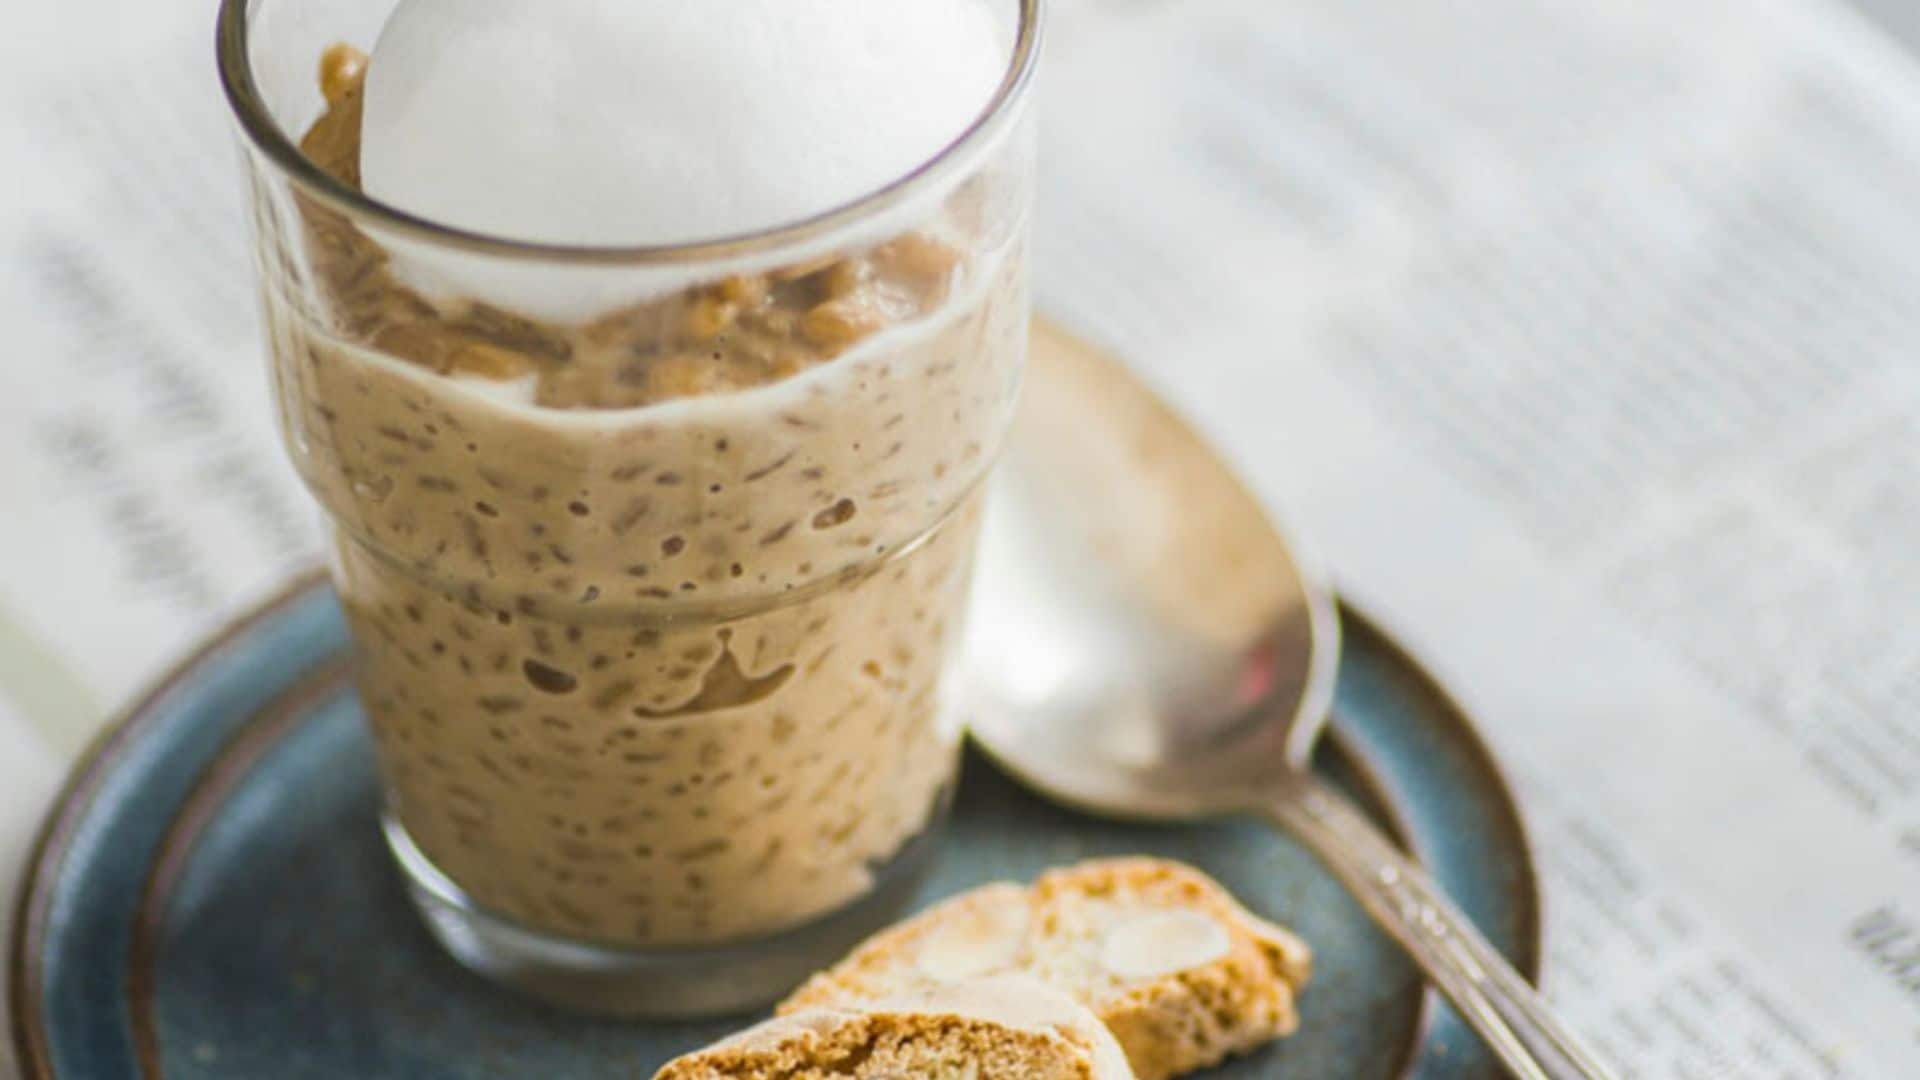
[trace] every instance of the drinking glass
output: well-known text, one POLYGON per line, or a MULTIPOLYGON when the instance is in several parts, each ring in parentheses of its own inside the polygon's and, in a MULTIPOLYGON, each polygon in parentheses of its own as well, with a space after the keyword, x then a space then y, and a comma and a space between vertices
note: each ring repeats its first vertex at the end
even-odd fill
POLYGON ((358 118, 337 64, 324 90, 315 68, 334 42, 372 43, 394 0, 226 0, 219 29, 219 67, 243 138, 275 399, 287 449, 330 524, 332 574, 357 647, 358 683, 386 792, 385 833, 414 900, 438 940, 468 968, 566 1006, 629 1015, 674 1016, 733 1011, 766 1002, 897 914, 928 861, 955 783, 961 728, 952 679, 984 483, 1012 416, 1025 355, 1033 135, 1026 105, 1038 45, 1037 0, 1005 0, 1009 66, 996 96, 963 136, 909 174, 836 210, 754 234, 662 248, 564 248, 462 232, 368 198, 338 140, 358 118))

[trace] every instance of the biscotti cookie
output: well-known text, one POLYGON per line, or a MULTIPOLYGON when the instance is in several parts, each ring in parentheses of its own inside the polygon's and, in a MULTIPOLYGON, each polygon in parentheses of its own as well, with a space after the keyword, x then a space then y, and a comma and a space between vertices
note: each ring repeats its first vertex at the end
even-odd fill
POLYGON ((1003 976, 937 986, 852 1009, 814 1008, 796 1010, 666 1065, 654 1080, 1091 1080, 1132 1080, 1134 1075, 1113 1036, 1083 1005, 1031 978, 1003 976))
POLYGON ((1156 858, 1098 860, 1045 874, 1031 887, 1002 883, 977 888, 870 939, 837 966, 809 981, 780 1007, 782 1014, 819 1006, 842 1006, 1009 971, 1030 974, 1088 1006, 1116 1036, 1141 1080, 1160 1080, 1214 1064, 1297 1029, 1295 995, 1310 977, 1311 950, 1295 935, 1246 911, 1216 882, 1190 867, 1156 858))

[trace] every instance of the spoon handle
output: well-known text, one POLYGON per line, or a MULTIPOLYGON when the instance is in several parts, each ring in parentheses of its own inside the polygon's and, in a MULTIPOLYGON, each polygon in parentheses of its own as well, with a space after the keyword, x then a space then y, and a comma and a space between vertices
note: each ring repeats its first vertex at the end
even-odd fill
POLYGON ((1312 849, 1383 929, 1396 938, 1463 1017, 1485 1040, 1515 1076, 1527 1080, 1608 1080, 1610 1074, 1553 1014, 1542 997, 1503 958, 1417 864, 1399 851, 1346 797, 1308 774, 1291 776, 1265 807, 1280 825, 1312 849))

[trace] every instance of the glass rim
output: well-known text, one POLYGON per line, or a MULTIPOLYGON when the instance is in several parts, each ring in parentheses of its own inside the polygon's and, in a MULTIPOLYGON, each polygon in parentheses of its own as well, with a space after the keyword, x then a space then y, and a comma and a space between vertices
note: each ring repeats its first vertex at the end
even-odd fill
POLYGON ((629 246, 575 245, 519 240, 441 223, 374 199, 333 177, 307 157, 274 117, 256 80, 251 62, 250 9, 262 0, 222 0, 218 18, 216 50, 220 81, 230 107, 251 147, 266 156, 304 195, 337 212, 374 223, 383 232, 483 256, 609 266, 679 264, 732 259, 801 245, 890 210, 939 185, 979 151, 995 143, 1017 119, 1033 81, 1040 54, 1044 0, 1018 0, 1019 22, 1008 69, 987 106, 962 133, 921 164, 879 188, 812 216, 763 229, 681 243, 629 246))

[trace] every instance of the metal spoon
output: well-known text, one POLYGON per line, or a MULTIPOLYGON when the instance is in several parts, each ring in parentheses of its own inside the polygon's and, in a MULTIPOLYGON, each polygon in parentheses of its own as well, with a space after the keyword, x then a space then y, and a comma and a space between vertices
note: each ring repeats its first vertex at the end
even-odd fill
POLYGON ((1339 793, 1313 777, 1309 755, 1330 714, 1339 647, 1335 598, 1326 578, 1297 558, 1258 503, 1198 436, 1119 363, 1043 323, 1036 324, 1026 400, 997 481, 985 531, 967 654, 975 738, 1011 772, 1057 801, 1105 815, 1157 819, 1260 813, 1307 844, 1421 967, 1516 1076, 1536 1080, 1608 1075, 1528 985, 1428 878, 1339 793))

